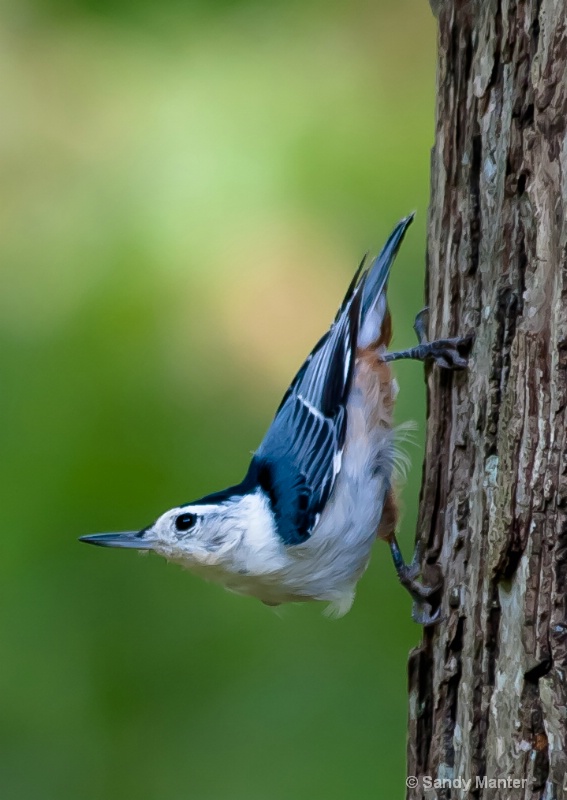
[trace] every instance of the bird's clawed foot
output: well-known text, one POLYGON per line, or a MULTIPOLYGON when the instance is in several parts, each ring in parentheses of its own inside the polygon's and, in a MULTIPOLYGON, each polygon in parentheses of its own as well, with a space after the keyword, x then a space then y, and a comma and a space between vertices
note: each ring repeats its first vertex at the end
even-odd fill
POLYGON ((439 366, 446 369, 465 369, 468 364, 468 357, 474 338, 472 333, 464 337, 441 339, 430 342, 427 338, 426 332, 429 310, 426 306, 416 317, 414 327, 419 343, 416 347, 406 350, 389 353, 384 356, 384 361, 392 361, 401 359, 432 360, 439 366))
POLYGON ((429 587, 420 581, 422 548, 420 543, 417 544, 410 564, 405 563, 395 536, 392 536, 389 543, 396 571, 401 584, 410 594, 414 601, 412 612, 412 617, 416 623, 426 626, 438 623, 441 619, 440 607, 434 613, 432 607, 428 601, 430 597, 438 591, 439 586, 429 587))

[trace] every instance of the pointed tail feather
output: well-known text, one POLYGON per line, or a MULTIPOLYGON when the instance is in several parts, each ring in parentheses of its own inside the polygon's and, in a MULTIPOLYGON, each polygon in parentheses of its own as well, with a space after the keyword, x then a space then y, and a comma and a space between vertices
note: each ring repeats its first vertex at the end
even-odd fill
POLYGON ((374 260, 370 266, 364 288, 361 313, 361 322, 358 340, 359 347, 368 347, 379 338, 382 324, 387 309, 385 291, 391 267, 401 244, 406 231, 413 220, 414 214, 412 213, 397 224, 379 254, 374 260))
POLYGON ((364 274, 367 274, 363 272, 368 256, 368 250, 364 255, 353 277, 342 302, 338 310, 335 318, 335 322, 339 319, 350 301, 364 274))

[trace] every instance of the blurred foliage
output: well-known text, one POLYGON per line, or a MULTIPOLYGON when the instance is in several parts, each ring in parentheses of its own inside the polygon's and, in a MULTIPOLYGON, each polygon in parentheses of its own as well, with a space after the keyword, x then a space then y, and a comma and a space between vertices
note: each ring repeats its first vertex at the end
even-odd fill
MULTIPOLYGON (((287 3, 121 0, 10 0, 3 2, 0 58, 4 123, 0 132, 2 285, 0 296, 2 459, 0 773, 2 799, 245 800, 403 796, 407 653, 421 633, 410 621, 410 602, 396 581, 387 550, 380 542, 350 615, 330 623, 315 604, 275 611, 202 582, 157 558, 84 547, 75 540, 81 533, 142 527, 170 506, 239 480, 296 368, 325 329, 364 250, 379 247, 395 221, 416 207, 419 213, 396 264, 390 294, 398 346, 412 342, 412 319, 422 304, 429 155, 433 132, 434 24, 425 0, 287 3)), ((419 364, 399 365, 398 420, 417 419, 422 439, 425 388, 419 364)), ((413 467, 403 492, 405 516, 400 536, 409 556, 413 541, 421 464, 420 447, 412 447, 413 467)))

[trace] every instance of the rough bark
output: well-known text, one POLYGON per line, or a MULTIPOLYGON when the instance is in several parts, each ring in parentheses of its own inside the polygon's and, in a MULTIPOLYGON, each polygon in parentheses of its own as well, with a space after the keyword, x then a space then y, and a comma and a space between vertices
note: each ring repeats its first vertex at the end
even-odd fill
POLYGON ((470 2, 439 0, 432 3, 439 22, 436 137, 433 153, 428 255, 428 300, 430 307, 430 336, 454 336, 474 329, 476 338, 467 374, 428 370, 428 428, 418 536, 426 543, 425 578, 441 581, 440 599, 444 621, 424 631, 422 645, 411 654, 409 672, 410 708, 407 774, 421 779, 418 788, 408 790, 408 797, 466 797, 567 799, 567 247, 567 37, 565 0, 497 0, 470 2), (425 788, 425 775, 434 780, 473 780, 469 788, 425 788), (481 788, 476 779, 525 780, 523 788, 481 788))

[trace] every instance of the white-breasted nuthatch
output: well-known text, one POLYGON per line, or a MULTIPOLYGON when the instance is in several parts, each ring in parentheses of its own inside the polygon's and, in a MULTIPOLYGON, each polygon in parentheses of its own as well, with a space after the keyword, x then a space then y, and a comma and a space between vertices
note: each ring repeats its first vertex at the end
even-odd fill
POLYGON ((266 435, 253 457, 246 475, 240 484, 168 510, 142 531, 85 535, 80 540, 102 546, 152 551, 236 592, 254 596, 269 605, 308 600, 329 601, 336 616, 346 613, 352 605, 356 585, 366 568, 376 536, 389 542, 399 579, 414 597, 414 619, 426 624, 436 620, 427 601, 432 591, 418 580, 419 561, 405 565, 396 540, 397 507, 392 484, 395 450, 392 413, 398 388, 388 363, 399 358, 432 359, 445 368, 464 368, 469 339, 450 339, 426 342, 422 314, 415 320, 420 345, 405 351, 387 354, 392 329, 386 294, 389 271, 413 215, 399 221, 377 258, 365 270, 365 258, 354 277, 330 330, 319 340, 287 390, 266 435))

